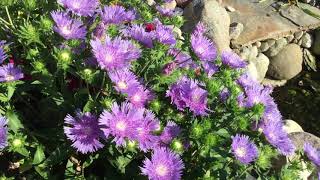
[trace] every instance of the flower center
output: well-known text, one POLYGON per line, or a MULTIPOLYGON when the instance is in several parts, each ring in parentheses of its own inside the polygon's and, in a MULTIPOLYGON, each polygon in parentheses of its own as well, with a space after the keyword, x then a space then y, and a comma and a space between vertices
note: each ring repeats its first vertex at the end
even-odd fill
POLYGON ((68 26, 63 26, 61 30, 63 34, 67 35, 71 34, 71 32, 70 28, 66 27, 68 26))
POLYGON ((126 127, 126 123, 122 121, 119 121, 118 123, 117 121, 116 128, 121 131, 125 131, 126 127))
POLYGON ((78 9, 80 8, 80 3, 79 2, 75 2, 73 5, 73 8, 78 9))
POLYGON ((200 100, 200 96, 198 95, 192 95, 192 100, 196 102, 198 102, 200 100))
POLYGON ((236 149, 235 152, 239 157, 244 157, 246 155, 246 151, 245 148, 241 147, 240 147, 236 149))
POLYGON ((119 81, 121 82, 117 82, 119 83, 117 84, 120 89, 127 89, 127 84, 123 81, 119 81))
POLYGON ((105 61, 109 63, 113 61, 113 58, 110 54, 106 54, 105 59, 105 61))
POLYGON ((136 95, 133 96, 133 101, 138 102, 142 101, 141 100, 141 96, 136 94, 136 95))
POLYGON ((205 51, 203 47, 199 47, 198 49, 197 47, 197 51, 201 54, 205 52, 203 51, 205 51))
POLYGON ((156 167, 156 172, 159 176, 163 176, 167 175, 168 171, 168 168, 165 166, 161 164, 156 167))
POLYGON ((5 79, 7 80, 5 81, 13 81, 15 79, 14 76, 9 74, 10 75, 7 75, 5 79))

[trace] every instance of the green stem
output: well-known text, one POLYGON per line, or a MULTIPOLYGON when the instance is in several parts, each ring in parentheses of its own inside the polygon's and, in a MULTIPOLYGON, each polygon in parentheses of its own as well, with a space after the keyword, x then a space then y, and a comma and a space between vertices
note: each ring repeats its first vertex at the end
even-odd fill
POLYGON ((15 27, 12 20, 7 6, 5 6, 6 11, 10 24, 14 29, 15 27))

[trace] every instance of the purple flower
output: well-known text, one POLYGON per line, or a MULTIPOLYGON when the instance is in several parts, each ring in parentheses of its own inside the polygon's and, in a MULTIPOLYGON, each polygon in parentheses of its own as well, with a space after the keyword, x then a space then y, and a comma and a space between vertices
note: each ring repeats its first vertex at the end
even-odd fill
POLYGON ((265 87, 265 88, 261 86, 253 86, 255 87, 246 88, 245 91, 247 96, 246 101, 246 102, 245 106, 251 108, 249 107, 253 107, 256 104, 263 103, 261 104, 266 104, 271 97, 270 98, 271 89, 269 87, 265 87))
POLYGON ((147 158, 143 161, 143 167, 141 168, 142 174, 147 176, 151 180, 180 180, 181 178, 182 170, 184 169, 184 165, 183 162, 179 156, 170 150, 166 148, 156 148, 151 156, 151 160, 147 158))
POLYGON ((140 83, 138 81, 136 76, 131 71, 127 69, 122 69, 124 70, 116 70, 108 73, 111 80, 115 85, 115 89, 119 92, 129 94, 133 93, 133 91, 137 91, 136 90, 140 85, 140 83))
POLYGON ((169 48, 168 54, 174 57, 174 60, 179 67, 184 68, 190 68, 194 67, 195 64, 194 63, 192 60, 191 56, 185 53, 178 49, 172 48, 170 50, 169 48))
POLYGON ((176 68, 177 65, 176 62, 171 62, 166 64, 165 64, 162 70, 162 73, 166 75, 170 75, 176 68))
POLYGON ((68 114, 65 118, 66 127, 65 125, 64 128, 64 132, 68 138, 69 139, 73 142, 72 146, 82 153, 85 154, 89 152, 94 152, 103 147, 104 146, 99 140, 100 137, 103 137, 103 134, 98 123, 98 120, 96 116, 88 112, 85 113, 77 112, 76 117, 72 117, 72 116, 68 114))
POLYGON ((148 150, 153 148, 157 146, 160 138, 153 133, 160 128, 160 124, 158 120, 157 120, 155 116, 151 111, 147 110, 145 110, 145 113, 144 118, 137 122, 136 132, 134 136, 134 139, 138 141, 140 149, 145 152, 148 150))
POLYGON ((8 131, 7 124, 7 119, 4 117, 0 116, 0 150, 2 150, 8 145, 7 140, 7 135, 8 131))
POLYGON ((247 73, 242 74, 239 78, 238 78, 236 82, 244 89, 256 86, 262 86, 258 83, 259 82, 255 80, 247 73))
POLYGON ((22 79, 24 76, 22 72, 19 68, 15 67, 14 68, 14 64, 10 63, 9 64, 0 66, 0 82, 9 82, 17 80, 22 79))
POLYGON ((58 0, 58 3, 62 5, 69 10, 76 14, 80 16, 92 16, 99 5, 99 1, 97 0, 58 0))
POLYGON ((217 57, 217 50, 215 46, 211 40, 210 40, 202 34, 204 30, 203 24, 201 23, 199 24, 198 24, 195 30, 191 36, 191 44, 193 51, 201 61, 214 61, 217 57))
POLYGON ((231 146, 232 152, 237 159, 242 163, 246 165, 250 163, 255 160, 258 156, 258 150, 255 144, 251 141, 250 141, 248 136, 244 135, 237 134, 236 136, 232 137, 232 144, 231 146))
POLYGON ((155 37, 159 42, 163 44, 172 46, 176 44, 176 40, 174 35, 173 28, 167 26, 162 24, 158 19, 155 19, 156 29, 155 33, 155 37))
POLYGON ((156 9, 162 16, 169 16, 167 17, 173 16, 174 12, 174 10, 169 8, 165 8, 159 5, 158 6, 157 4, 156 9))
POLYGON ((219 71, 219 67, 212 62, 208 61, 202 61, 201 64, 202 62, 202 66, 204 70, 208 77, 212 77, 215 73, 219 71))
POLYGON ((152 31, 150 32, 146 32, 145 28, 143 26, 134 24, 132 27, 128 27, 128 28, 122 31, 122 32, 125 36, 130 37, 138 41, 148 48, 152 48, 153 46, 154 33, 152 31))
POLYGON ((247 63, 239 57, 236 53, 229 51, 224 51, 223 53, 222 51, 221 57, 222 63, 229 66, 230 67, 235 69, 242 68, 246 67, 247 63))
POLYGON ((91 40, 91 45, 93 49, 93 52, 101 68, 107 70, 112 70, 116 69, 127 68, 130 64, 130 62, 134 60, 139 58, 141 54, 141 50, 138 48, 134 46, 132 42, 128 40, 124 40, 119 37, 112 39, 108 36, 106 36, 106 40, 102 41, 98 39, 95 40, 91 40))
POLYGON ((55 32, 59 33, 61 36, 68 40, 71 39, 85 39, 86 34, 87 32, 83 24, 80 20, 72 19, 70 17, 67 13, 57 11, 53 11, 51 14, 52 17, 56 24, 53 28, 55 32))
POLYGON ((145 117, 144 116, 144 109, 142 108, 133 108, 133 105, 129 103, 123 102, 120 107, 116 102, 112 106, 111 111, 104 110, 100 117, 99 122, 100 125, 104 126, 102 129, 106 137, 110 136, 110 135, 114 137, 113 142, 115 142, 117 146, 125 146, 126 142, 125 141, 126 139, 133 140, 135 136, 135 131, 137 127, 138 122, 145 117))
POLYGON ((174 122, 172 121, 168 121, 166 126, 161 134, 160 139, 163 143, 168 144, 170 144, 172 140, 178 136, 180 134, 181 130, 179 126, 174 122))
POLYGON ((282 122, 272 121, 263 121, 260 126, 261 130, 262 129, 265 136, 269 143, 277 148, 281 154, 286 155, 292 155, 295 151, 295 147, 294 145, 288 136, 288 134, 284 131, 282 122))
POLYGON ((135 19, 136 15, 134 11, 126 11, 124 7, 116 5, 112 5, 108 6, 104 6, 100 13, 102 19, 105 24, 119 24, 127 22, 129 22, 135 19))
POLYGON ((220 95, 220 99, 223 103, 224 102, 228 99, 230 95, 230 91, 226 88, 225 88, 220 92, 219 97, 220 95))
POLYGON ((207 31, 205 26, 204 23, 200 22, 196 25, 196 26, 193 32, 194 35, 198 35, 198 36, 202 35, 207 31))
POLYGON ((144 87, 143 86, 139 86, 139 87, 132 91, 128 94, 128 99, 135 107, 140 108, 145 107, 145 106, 153 97, 150 91, 144 87))
POLYGON ((171 98, 171 103, 175 104, 176 105, 178 109, 184 111, 185 107, 189 107, 192 112, 196 115, 207 115, 206 111, 208 110, 207 107, 207 96, 208 94, 206 90, 202 89, 197 81, 189 79, 188 78, 184 76, 176 83, 170 86, 169 90, 167 91, 166 96, 171 98))
POLYGON ((0 64, 3 63, 4 60, 8 57, 4 49, 4 47, 6 43, 6 41, 0 41, 0 64))
POLYGON ((304 151, 309 159, 317 166, 320 167, 320 151, 312 146, 311 144, 307 143, 305 143, 304 146, 304 151))
POLYGON ((246 98, 243 92, 242 92, 238 95, 237 100, 237 102, 239 107, 244 107, 245 105, 245 98, 246 98))
POLYGON ((106 26, 102 23, 99 23, 93 32, 93 36, 98 39, 103 39, 101 38, 105 37, 106 26))

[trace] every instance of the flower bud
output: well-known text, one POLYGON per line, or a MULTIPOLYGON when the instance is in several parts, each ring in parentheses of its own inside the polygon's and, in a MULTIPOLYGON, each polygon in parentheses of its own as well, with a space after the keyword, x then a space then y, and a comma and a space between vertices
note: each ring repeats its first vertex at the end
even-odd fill
POLYGON ((152 101, 150 105, 151 106, 151 110, 154 112, 159 113, 159 112, 161 109, 161 104, 159 100, 156 99, 152 101))
POLYGON ((40 27, 45 31, 51 31, 52 29, 53 24, 52 20, 47 17, 41 17, 40 22, 40 27))
POLYGON ((176 152, 180 154, 181 153, 184 151, 184 146, 182 142, 178 139, 174 139, 171 144, 171 148, 176 152))

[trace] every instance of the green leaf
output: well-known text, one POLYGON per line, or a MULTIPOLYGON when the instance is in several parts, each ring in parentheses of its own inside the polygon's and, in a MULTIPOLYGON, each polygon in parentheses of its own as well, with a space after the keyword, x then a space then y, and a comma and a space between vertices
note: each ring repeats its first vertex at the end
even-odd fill
POLYGON ((50 156, 44 161, 43 165, 51 167, 57 164, 61 163, 68 158, 71 153, 71 150, 67 144, 63 144, 59 146, 50 154, 50 156))
POLYGON ((8 110, 6 114, 6 116, 8 119, 8 125, 10 129, 16 133, 17 133, 20 128, 23 128, 23 125, 19 119, 18 115, 13 111, 9 110, 8 110))
POLYGON ((230 137, 230 136, 229 132, 225 129, 220 129, 215 133, 218 135, 223 136, 221 137, 226 137, 226 138, 230 137))
POLYGON ((7 96, 3 95, 5 94, 0 94, 0 101, 3 102, 8 102, 9 101, 7 96))
POLYGON ((68 160, 65 171, 65 172, 64 176, 65 175, 64 179, 67 180, 85 180, 85 179, 80 173, 75 170, 74 165, 70 160, 68 160))
POLYGON ((29 157, 30 153, 29 152, 25 147, 22 147, 15 150, 15 151, 22 155, 26 157, 29 157))
POLYGON ((39 164, 45 159, 45 155, 43 149, 43 147, 42 146, 38 146, 36 152, 35 152, 33 160, 33 164, 39 164))
POLYGON ((7 92, 8 90, 7 97, 8 95, 8 100, 10 100, 14 93, 16 88, 17 87, 11 85, 7 87, 7 92))

